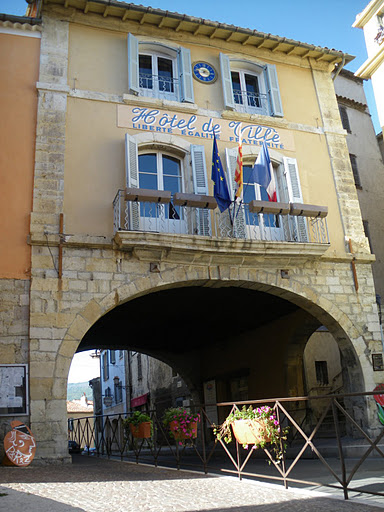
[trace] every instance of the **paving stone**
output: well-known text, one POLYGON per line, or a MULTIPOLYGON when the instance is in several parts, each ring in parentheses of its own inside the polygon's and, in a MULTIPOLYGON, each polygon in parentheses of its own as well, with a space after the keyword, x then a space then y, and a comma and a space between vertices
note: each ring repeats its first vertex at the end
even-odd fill
POLYGON ((72 465, 54 466, 33 466, 26 468, 3 467, 0 473, 0 493, 8 493, 0 498, 0 511, 57 512, 151 512, 199 512, 324 512, 379 512, 382 508, 357 501, 346 501, 312 491, 293 489, 286 490, 283 486, 246 480, 241 481, 235 477, 210 475, 184 471, 179 471, 124 462, 77 456, 72 465))

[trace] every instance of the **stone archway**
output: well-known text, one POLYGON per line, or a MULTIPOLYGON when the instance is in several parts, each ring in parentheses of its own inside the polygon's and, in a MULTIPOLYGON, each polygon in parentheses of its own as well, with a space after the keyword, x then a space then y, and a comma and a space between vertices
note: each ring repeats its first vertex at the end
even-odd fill
MULTIPOLYGON (((46 398, 44 403, 39 401, 31 406, 31 428, 41 432, 54 417, 56 432, 62 432, 62 442, 58 447, 55 441, 55 453, 66 454, 66 421, 64 411, 66 395, 67 376, 73 356, 86 332, 102 317, 117 307, 132 300, 157 291, 189 287, 203 287, 212 288, 237 287, 267 293, 284 299, 298 306, 329 328, 338 340, 343 351, 353 359, 355 369, 361 366, 354 347, 364 345, 364 339, 361 332, 337 306, 317 293, 314 289, 292 279, 287 282, 276 280, 276 273, 249 269, 245 272, 238 268, 221 266, 219 271, 214 274, 209 267, 179 267, 137 278, 117 288, 99 300, 93 299, 74 315, 74 317, 58 347, 52 378, 53 383, 51 399, 46 398)), ((368 372, 359 381, 369 380, 368 372)))
MULTIPOLYGON (((289 388, 290 375, 289 366, 297 367, 297 357, 302 359, 303 349, 309 336, 319 325, 324 324, 333 334, 349 363, 348 367, 351 374, 349 379, 351 391, 364 388, 364 383, 358 358, 348 333, 358 334, 357 329, 346 315, 333 304, 319 295, 311 288, 303 287, 298 283, 294 283, 295 292, 268 284, 268 277, 272 278, 272 273, 263 272, 265 279, 264 283, 248 281, 201 279, 195 271, 191 272, 177 269, 180 280, 175 282, 173 272, 168 280, 168 272, 153 274, 148 277, 140 278, 115 290, 100 301, 91 300, 83 310, 76 315, 63 340, 58 354, 57 367, 62 367, 65 359, 69 368, 70 362, 83 337, 90 327, 99 319, 117 306, 156 291, 172 289, 189 286, 211 287, 216 288, 234 286, 260 291, 268 290, 269 294, 281 297, 297 305, 306 312, 301 323, 293 334, 293 341, 288 349, 287 358, 287 379, 289 388)), ((363 344, 363 336, 353 338, 355 344, 363 344)))

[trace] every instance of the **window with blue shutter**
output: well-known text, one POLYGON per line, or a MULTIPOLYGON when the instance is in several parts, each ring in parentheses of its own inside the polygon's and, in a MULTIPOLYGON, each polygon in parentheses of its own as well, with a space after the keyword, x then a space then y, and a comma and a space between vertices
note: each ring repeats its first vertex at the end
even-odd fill
POLYGON ((226 109, 252 114, 268 115, 278 117, 283 117, 283 111, 279 88, 276 66, 268 64, 262 65, 242 60, 230 59, 226 54, 220 53, 220 63, 224 103, 226 109))

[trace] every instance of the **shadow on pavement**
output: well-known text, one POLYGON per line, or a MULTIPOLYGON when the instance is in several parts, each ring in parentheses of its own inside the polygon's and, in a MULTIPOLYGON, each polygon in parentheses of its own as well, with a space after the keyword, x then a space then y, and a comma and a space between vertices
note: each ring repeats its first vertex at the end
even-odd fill
POLYGON ((85 512, 82 508, 75 507, 50 499, 37 496, 29 493, 21 492, 3 487, 0 487, 0 493, 6 496, 0 496, 0 511, 27 512, 85 512))

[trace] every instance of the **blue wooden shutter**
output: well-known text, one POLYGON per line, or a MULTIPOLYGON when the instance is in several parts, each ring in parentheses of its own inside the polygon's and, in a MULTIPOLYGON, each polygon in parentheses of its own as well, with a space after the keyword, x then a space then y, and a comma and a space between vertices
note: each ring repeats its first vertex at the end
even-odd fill
MULTIPOLYGON (((135 138, 126 133, 125 138, 125 153, 126 175, 126 186, 128 187, 139 188, 139 179, 138 156, 138 147, 135 138)), ((129 228, 132 230, 140 230, 140 221, 139 204, 135 202, 129 202, 127 206, 129 217, 129 228)))
POLYGON ((180 101, 185 102, 194 103, 194 94, 193 89, 192 70, 191 61, 190 50, 182 47, 179 48, 178 55, 178 59, 180 82, 180 101))
MULTIPOLYGON (((285 173, 289 201, 297 203, 303 203, 303 199, 301 189, 297 164, 296 159, 284 157, 284 175, 285 173)), ((308 242, 307 219, 299 216, 292 216, 291 218, 293 230, 292 234, 294 241, 308 242)))
POLYGON ((234 100, 231 74, 230 65, 230 61, 228 56, 220 52, 220 63, 222 84, 224 101, 224 105, 226 109, 234 110, 236 106, 234 100))
MULTIPOLYGON (((200 145, 191 145, 191 155, 193 175, 194 193, 201 195, 208 195, 208 188, 205 155, 204 146, 200 145)), ((196 215, 197 233, 206 236, 211 236, 211 229, 210 214, 209 210, 196 209, 196 215)))
POLYGON ((265 70, 267 89, 271 110, 271 115, 278 117, 283 117, 283 111, 281 99, 279 89, 276 67, 275 65, 266 65, 265 70))
POLYGON ((138 39, 130 33, 128 35, 128 88, 130 93, 137 95, 139 94, 140 87, 139 86, 139 60, 138 43, 138 39))

